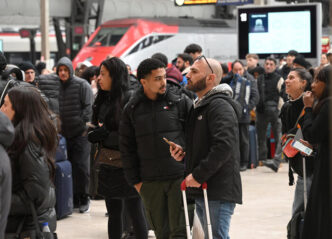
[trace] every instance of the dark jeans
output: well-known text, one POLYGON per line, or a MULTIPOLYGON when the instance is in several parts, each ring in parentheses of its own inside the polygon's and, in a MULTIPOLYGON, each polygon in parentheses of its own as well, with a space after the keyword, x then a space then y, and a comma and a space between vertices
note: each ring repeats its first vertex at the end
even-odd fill
POLYGON ((135 234, 135 238, 140 239, 148 239, 148 233, 147 224, 145 219, 141 200, 138 196, 134 198, 123 199, 115 199, 107 198, 105 199, 107 211, 109 215, 108 218, 108 237, 112 239, 120 239, 122 235, 123 231, 123 219, 124 207, 126 207, 126 210, 130 216, 133 227, 135 234))
POLYGON ((147 219, 150 225, 154 231, 157 239, 165 239, 182 238, 186 238, 186 234, 184 214, 182 203, 182 197, 180 187, 181 181, 182 183, 182 178, 174 180, 161 181, 143 182, 140 193, 145 207, 147 219))
POLYGON ((240 123, 239 126, 239 132, 240 150, 240 164, 241 166, 245 165, 247 166, 249 162, 249 123, 240 123))
POLYGON ((268 151, 266 141, 268 139, 266 139, 268 123, 271 123, 272 132, 273 132, 275 140, 276 150, 274 159, 279 162, 281 159, 281 146, 280 144, 281 122, 279 118, 279 112, 277 109, 274 111, 267 111, 263 113, 257 113, 256 116, 257 138, 258 138, 259 160, 262 161, 267 159, 267 155, 268 151))
POLYGON ((72 165, 73 188, 74 198, 78 198, 84 195, 88 195, 89 193, 90 166, 90 148, 91 150, 90 144, 88 141, 87 136, 79 136, 77 137, 68 139, 66 138, 67 142, 67 146, 68 158, 72 165))

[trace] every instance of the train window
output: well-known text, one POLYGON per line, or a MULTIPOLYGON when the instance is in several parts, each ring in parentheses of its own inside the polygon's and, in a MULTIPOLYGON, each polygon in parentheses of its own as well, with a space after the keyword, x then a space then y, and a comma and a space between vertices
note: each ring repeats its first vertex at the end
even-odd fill
POLYGON ((114 27, 112 28, 108 27, 104 27, 99 30, 97 34, 92 40, 89 45, 90 47, 97 46, 113 46, 117 44, 118 42, 127 31, 128 29, 128 27, 114 27))

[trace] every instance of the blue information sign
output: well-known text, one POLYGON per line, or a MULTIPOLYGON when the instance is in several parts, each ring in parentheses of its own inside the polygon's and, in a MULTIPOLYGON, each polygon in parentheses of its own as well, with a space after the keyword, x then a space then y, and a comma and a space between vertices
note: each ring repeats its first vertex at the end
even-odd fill
POLYGON ((238 5, 253 4, 254 2, 254 0, 218 0, 216 4, 219 5, 238 5))

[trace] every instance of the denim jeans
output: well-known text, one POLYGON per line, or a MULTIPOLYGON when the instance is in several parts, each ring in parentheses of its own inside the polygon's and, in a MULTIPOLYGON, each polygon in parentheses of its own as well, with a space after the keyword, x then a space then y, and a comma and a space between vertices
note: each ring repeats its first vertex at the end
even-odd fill
MULTIPOLYGON (((212 229, 213 239, 229 239, 229 232, 231 217, 234 213, 235 203, 232 203, 220 201, 212 201, 208 201, 209 204, 210 218, 212 229)), ((204 199, 195 199, 196 207, 196 212, 199 219, 202 225, 205 235, 205 239, 208 239, 207 223, 206 216, 205 208, 204 199)))
MULTIPOLYGON (((304 182, 303 177, 299 176, 298 176, 294 195, 294 199, 292 209, 292 215, 294 216, 295 213, 302 211, 304 211, 304 182)), ((308 179, 306 180, 307 184, 307 198, 308 200, 311 185, 312 183, 312 176, 306 178, 308 179)))

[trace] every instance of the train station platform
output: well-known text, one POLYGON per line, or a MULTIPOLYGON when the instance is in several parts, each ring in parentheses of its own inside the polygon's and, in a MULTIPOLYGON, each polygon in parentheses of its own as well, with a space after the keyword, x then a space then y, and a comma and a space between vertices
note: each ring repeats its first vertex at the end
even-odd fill
MULTIPOLYGON (((230 235, 231 239, 280 239, 287 238, 286 226, 291 216, 291 209, 295 186, 288 186, 288 164, 284 163, 277 173, 265 167, 261 167, 243 172, 241 172, 243 191, 243 205, 237 205, 231 222, 230 235)), ((103 200, 92 200, 90 213, 81 214, 76 211, 70 216, 64 219, 58 221, 57 233, 60 239, 107 239, 107 217, 105 217, 106 208, 103 200)), ((154 239, 152 230, 149 234, 149 239, 154 239)))

